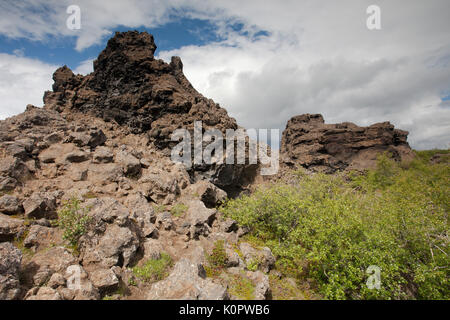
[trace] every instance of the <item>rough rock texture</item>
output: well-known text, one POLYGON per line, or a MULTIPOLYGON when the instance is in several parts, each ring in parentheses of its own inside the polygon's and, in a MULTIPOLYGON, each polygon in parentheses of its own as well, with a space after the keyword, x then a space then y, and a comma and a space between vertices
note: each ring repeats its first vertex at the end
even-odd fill
POLYGON ((25 220, 13 218, 7 216, 0 213, 0 242, 11 241, 12 241, 20 235, 21 235, 25 228, 23 224, 25 220))
POLYGON ((206 275, 202 265, 194 263, 187 259, 182 259, 175 265, 174 269, 168 278, 153 285, 146 299, 155 300, 168 300, 173 299, 196 300, 223 300, 228 298, 227 290, 219 284, 214 283, 209 279, 205 279, 206 275))
MULTIPOLYGON (((171 141, 171 135, 177 128, 184 128, 193 132, 194 121, 203 121, 203 129, 214 128, 223 132, 227 129, 238 129, 236 121, 228 116, 226 111, 211 100, 204 97, 195 90, 183 74, 183 65, 179 57, 172 57, 171 62, 168 64, 161 60, 154 59, 155 45, 153 36, 145 32, 132 31, 123 33, 117 33, 108 42, 107 46, 94 62, 94 72, 86 76, 76 75, 66 66, 59 68, 53 75, 54 82, 53 91, 46 92, 44 98, 45 108, 62 112, 81 111, 101 118, 108 122, 112 122, 128 127, 133 134, 146 134, 154 145, 167 154, 179 142, 171 141)), ((220 187, 229 187, 240 183, 241 177, 251 167, 243 165, 235 166, 223 164, 195 166, 190 172, 192 179, 197 180, 207 178, 220 187)), ((120 161, 125 167, 126 174, 139 174, 139 161, 125 154, 119 154, 120 161)), ((94 147, 104 142, 103 131, 93 146, 87 134, 77 133, 73 139, 79 146, 88 145, 94 147)))
POLYGON ((47 250, 40 251, 28 261, 24 261, 22 268, 24 276, 24 283, 28 286, 41 286, 49 280, 54 273, 64 273, 67 267, 77 262, 75 257, 66 249, 62 247, 54 247, 47 250))
POLYGON ((20 250, 15 247, 10 243, 0 243, 0 300, 12 300, 20 298, 21 287, 20 289, 19 274, 20 266, 22 258, 22 254, 20 250))
POLYGON ((408 132, 396 129, 388 122, 379 123, 366 127, 360 127, 352 123, 346 122, 338 124, 325 124, 321 114, 305 114, 291 118, 288 122, 282 136, 281 147, 281 157, 284 163, 290 166, 298 165, 309 169, 331 173, 339 170, 348 169, 363 170, 374 166, 378 155, 386 151, 390 152, 395 160, 407 160, 414 157, 407 141, 408 132))

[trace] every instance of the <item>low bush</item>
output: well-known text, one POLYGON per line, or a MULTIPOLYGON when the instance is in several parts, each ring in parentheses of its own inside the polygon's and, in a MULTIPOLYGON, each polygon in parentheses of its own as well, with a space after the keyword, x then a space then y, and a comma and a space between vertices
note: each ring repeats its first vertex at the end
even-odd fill
POLYGON ((251 195, 228 201, 221 209, 228 216, 250 229, 250 236, 262 240, 277 257, 277 267, 284 275, 301 279, 313 279, 319 294, 330 299, 450 299, 449 228, 450 168, 444 164, 428 164, 429 154, 424 156, 419 153, 417 159, 408 164, 397 164, 385 155, 380 157, 377 168, 364 174, 309 175, 301 170, 297 173, 297 183, 293 185, 279 183, 260 188, 251 195), (366 273, 368 266, 377 265, 381 271, 381 289, 369 289, 366 283, 370 275, 366 273))
POLYGON ((225 243, 222 239, 215 242, 213 249, 211 253, 206 255, 206 259, 208 263, 205 267, 205 270, 208 277, 212 277, 217 276, 221 273, 226 266, 227 261, 227 257, 225 249, 225 243))
POLYGON ((168 276, 168 269, 172 266, 173 262, 171 257, 166 253, 162 252, 160 259, 150 259, 145 262, 142 266, 135 266, 132 270, 133 274, 139 279, 145 282, 154 282, 162 280, 168 276))
POLYGON ((58 212, 58 219, 56 223, 63 231, 63 239, 68 241, 72 247, 77 247, 80 237, 86 233, 88 224, 91 219, 88 213, 89 209, 81 207, 81 200, 76 198, 72 198, 72 199, 64 203, 62 207, 58 212))

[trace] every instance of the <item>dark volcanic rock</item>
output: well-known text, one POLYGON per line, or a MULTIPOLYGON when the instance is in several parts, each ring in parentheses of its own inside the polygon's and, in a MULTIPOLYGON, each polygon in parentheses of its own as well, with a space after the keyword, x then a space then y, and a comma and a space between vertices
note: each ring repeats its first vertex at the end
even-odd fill
POLYGON ((388 122, 374 124, 368 127, 361 127, 349 122, 338 124, 325 124, 321 114, 305 114, 291 118, 288 122, 282 136, 281 155, 284 163, 290 166, 299 165, 316 171, 333 172, 337 170, 350 169, 363 170, 374 166, 378 155, 386 151, 392 154, 393 158, 398 161, 412 158, 413 154, 407 142, 408 132, 396 129, 388 122))
MULTIPOLYGON (((58 69, 54 74, 53 92, 46 92, 44 96, 45 108, 65 112, 81 111, 129 128, 133 134, 148 134, 150 141, 158 148, 168 154, 170 149, 179 142, 171 141, 171 134, 178 128, 184 128, 193 132, 194 121, 202 121, 204 130, 215 128, 225 133, 225 129, 237 129, 236 120, 228 116, 226 111, 213 101, 204 97, 195 90, 183 74, 183 65, 179 57, 172 57, 170 64, 153 57, 156 47, 153 36, 145 32, 130 31, 122 33, 117 32, 108 42, 107 46, 100 54, 94 64, 94 72, 86 76, 75 75, 65 66, 58 69)), ((190 172, 193 180, 207 179, 221 187, 236 185, 245 169, 243 165, 230 166, 224 165, 197 166, 190 172)))

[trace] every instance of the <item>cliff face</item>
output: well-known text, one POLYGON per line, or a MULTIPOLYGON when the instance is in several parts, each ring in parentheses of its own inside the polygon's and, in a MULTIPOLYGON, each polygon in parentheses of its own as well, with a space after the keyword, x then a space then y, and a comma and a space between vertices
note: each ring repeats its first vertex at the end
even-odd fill
POLYGON ((392 154, 393 158, 399 161, 412 158, 413 154, 407 142, 408 132, 396 129, 388 122, 379 123, 366 127, 361 127, 349 122, 337 124, 326 124, 321 114, 305 114, 291 118, 288 122, 282 136, 281 149, 282 161, 289 166, 297 165, 317 171, 332 173, 338 170, 350 169, 363 170, 374 166, 378 155, 386 151, 392 154))

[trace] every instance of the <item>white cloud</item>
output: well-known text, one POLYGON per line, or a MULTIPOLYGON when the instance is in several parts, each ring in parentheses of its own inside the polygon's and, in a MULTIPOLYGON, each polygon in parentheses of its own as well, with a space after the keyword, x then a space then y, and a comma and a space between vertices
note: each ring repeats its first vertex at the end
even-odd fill
MULTIPOLYGON (((366 27, 366 8, 373 3, 369 0, 318 1, 304 0, 269 1, 247 0, 207 1, 203 0, 141 1, 77 1, 82 13, 82 28, 78 32, 65 28, 66 8, 72 1, 39 1, 0 4, 0 33, 10 37, 23 37, 45 41, 51 36, 77 35, 76 49, 81 50, 99 42, 117 26, 124 25, 133 28, 141 26, 152 27, 166 23, 176 15, 206 19, 217 25, 217 32, 224 41, 200 46, 189 46, 169 52, 159 52, 159 56, 167 60, 173 55, 181 55, 187 77, 199 91, 221 103, 244 127, 283 128, 289 117, 302 113, 323 113, 327 122, 350 121, 362 125, 389 120, 399 127, 410 131, 409 142, 415 148, 448 147, 449 138, 450 106, 440 100, 440 94, 450 91, 450 23, 447 0, 409 1, 378 0, 376 4, 381 7, 382 31, 369 31, 366 27), (250 36, 243 35, 230 26, 239 21, 250 36), (265 29, 270 35, 253 40, 251 35, 265 29)), ((92 65, 89 59, 83 62, 75 71, 84 74, 90 72, 92 65)))
POLYGON ((86 75, 92 72, 93 72, 93 61, 96 59, 92 58, 90 59, 88 59, 81 62, 77 68, 73 70, 74 74, 79 74, 86 75))
POLYGON ((47 64, 40 61, 19 56, 0 53, 0 109, 0 119, 2 119, 23 112, 28 104, 32 104, 41 107, 43 103, 42 98, 45 90, 50 90, 53 82, 52 75, 57 66, 47 64))

